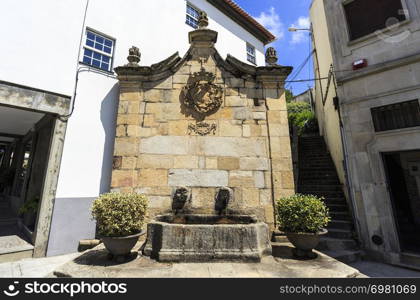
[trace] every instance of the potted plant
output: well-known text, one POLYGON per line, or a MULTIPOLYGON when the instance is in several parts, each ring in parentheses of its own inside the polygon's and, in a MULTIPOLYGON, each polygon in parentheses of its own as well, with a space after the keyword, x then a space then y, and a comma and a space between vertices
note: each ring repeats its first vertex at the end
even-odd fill
POLYGON ((18 214, 23 217, 23 223, 28 227, 32 229, 34 227, 36 220, 36 215, 38 210, 39 202, 39 197, 35 197, 30 200, 26 201, 19 209, 18 214))
POLYGON ((144 233, 142 229, 145 222, 148 203, 147 198, 143 195, 135 193, 108 193, 102 195, 94 201, 92 208, 92 215, 97 223, 98 232, 106 248, 110 253, 112 258, 118 261, 123 261, 124 258, 130 254, 132 249, 138 241, 140 235, 144 233))
POLYGON ((299 258, 315 258, 316 254, 312 251, 318 244, 321 235, 325 235, 328 232, 325 228, 328 224, 330 220, 328 209, 321 198, 311 195, 296 194, 290 197, 282 198, 276 201, 276 212, 279 225, 279 229, 285 232, 288 239, 295 247, 293 250, 293 254, 299 258))

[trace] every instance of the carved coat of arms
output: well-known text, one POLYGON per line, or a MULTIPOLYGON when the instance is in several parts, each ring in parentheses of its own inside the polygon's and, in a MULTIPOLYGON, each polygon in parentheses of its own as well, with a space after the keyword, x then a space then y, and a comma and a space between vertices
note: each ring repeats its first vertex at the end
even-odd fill
POLYGON ((223 89, 215 84, 214 85, 215 75, 202 69, 201 71, 193 74, 189 80, 188 84, 182 89, 183 96, 181 102, 188 109, 189 113, 198 119, 204 119, 204 117, 214 113, 221 107, 223 100, 223 89))

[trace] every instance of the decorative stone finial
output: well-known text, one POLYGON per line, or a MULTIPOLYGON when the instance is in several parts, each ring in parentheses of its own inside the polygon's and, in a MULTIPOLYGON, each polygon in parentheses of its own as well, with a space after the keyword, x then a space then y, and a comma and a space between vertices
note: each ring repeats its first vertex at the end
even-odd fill
POLYGON ((266 60, 266 63, 271 66, 276 65, 278 60, 277 54, 276 50, 273 47, 269 47, 266 52, 265 56, 266 60))
POLYGON ((200 14, 198 21, 198 25, 199 29, 205 28, 207 27, 209 23, 207 15, 207 13, 203 11, 201 11, 200 14))
POLYGON ((132 46, 129 50, 129 55, 127 58, 128 62, 129 60, 128 66, 139 66, 138 62, 139 63, 140 62, 141 54, 139 48, 132 46))

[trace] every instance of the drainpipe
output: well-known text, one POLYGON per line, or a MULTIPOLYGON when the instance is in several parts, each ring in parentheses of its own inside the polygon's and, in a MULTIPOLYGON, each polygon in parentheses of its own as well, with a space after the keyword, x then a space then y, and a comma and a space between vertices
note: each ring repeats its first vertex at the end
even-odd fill
POLYGON ((335 101, 339 119, 340 133, 342 148, 344 158, 343 163, 345 177, 347 193, 349 198, 351 208, 351 212, 355 226, 356 231, 358 235, 358 240, 360 243, 361 239, 359 237, 361 233, 359 221, 356 217, 356 207, 352 191, 352 187, 353 185, 351 177, 349 173, 349 161, 347 147, 347 139, 345 133, 344 126, 341 113, 341 109, 340 102, 337 91, 337 86, 335 74, 334 69, 332 64, 331 68, 331 72, 333 77, 333 81, 335 89, 336 98, 335 101))

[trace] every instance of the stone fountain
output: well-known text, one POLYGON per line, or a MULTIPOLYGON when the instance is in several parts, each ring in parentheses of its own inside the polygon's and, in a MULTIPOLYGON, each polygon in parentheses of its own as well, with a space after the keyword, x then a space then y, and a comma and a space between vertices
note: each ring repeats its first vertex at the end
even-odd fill
MULTIPOLYGON (((214 261, 246 261, 259 262, 263 255, 271 255, 271 249, 269 228, 267 224, 258 220, 257 216, 235 214, 228 211, 228 205, 233 195, 232 190, 228 188, 219 188, 215 198, 215 210, 218 214, 190 214, 188 208, 183 209, 178 206, 174 213, 157 216, 154 221, 148 224, 147 233, 147 241, 142 253, 163 262, 191 262, 214 261)), ((184 194, 186 188, 181 188, 175 195, 184 194)), ((175 196, 174 203, 180 201, 175 196)), ((181 199, 181 203, 187 204, 181 199)))
POLYGON ((267 66, 257 67, 244 63, 230 55, 224 60, 215 49, 218 33, 207 28, 208 22, 206 15, 202 13, 198 29, 189 33, 190 48, 183 58, 176 53, 165 60, 151 66, 140 66, 140 51, 136 46, 130 49, 129 64, 116 68, 120 85, 120 92, 111 187, 113 191, 142 193, 148 196, 150 217, 154 219, 148 226, 147 242, 143 252, 164 261, 260 260, 263 255, 270 253, 270 231, 275 228, 273 199, 294 194, 292 165, 284 86, 284 81, 292 69, 277 65, 276 51, 267 52, 267 66))

